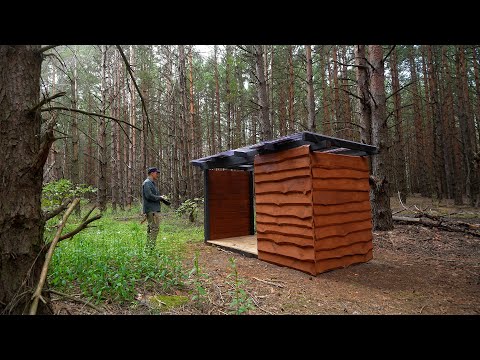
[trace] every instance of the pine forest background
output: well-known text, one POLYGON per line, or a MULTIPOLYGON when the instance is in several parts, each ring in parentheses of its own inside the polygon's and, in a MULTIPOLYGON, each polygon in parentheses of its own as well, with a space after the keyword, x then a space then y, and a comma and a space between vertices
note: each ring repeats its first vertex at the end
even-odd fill
MULTIPOLYGON (((121 45, 140 91, 136 89, 121 54, 115 45, 72 45, 54 47, 42 66, 41 90, 45 98, 64 91, 67 95, 50 101, 43 118, 58 121, 54 132, 58 140, 52 145, 44 171, 44 182, 65 178, 77 184, 83 183, 98 187, 97 196, 101 209, 111 202, 113 209, 129 207, 140 200, 140 189, 148 166, 160 167, 159 186, 161 193, 169 195, 175 207, 186 200, 204 196, 202 171, 190 164, 193 159, 306 130, 356 141, 370 142, 363 136, 355 45, 215 45, 210 46, 168 45, 121 45), (102 114, 119 120, 95 116, 90 113, 102 114), (82 112, 66 111, 72 108, 82 112)), ((479 206, 480 120, 480 101, 479 50, 477 46, 455 45, 382 45, 385 62, 386 132, 383 146, 390 196, 417 194, 438 199, 454 199, 455 203, 479 206)))

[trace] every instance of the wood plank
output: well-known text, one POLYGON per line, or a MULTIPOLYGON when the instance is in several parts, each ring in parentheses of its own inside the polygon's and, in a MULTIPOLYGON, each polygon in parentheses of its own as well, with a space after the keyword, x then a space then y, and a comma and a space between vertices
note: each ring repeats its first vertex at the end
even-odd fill
POLYGON ((372 220, 363 220, 365 221, 353 222, 355 223, 341 224, 333 225, 319 228, 315 228, 315 238, 317 242, 321 239, 330 237, 335 236, 345 236, 352 233, 362 230, 372 229, 372 220))
POLYGON ((276 254, 268 253, 269 252, 258 251, 258 259, 272 263, 277 265, 284 266, 302 271, 312 275, 316 275, 315 264, 313 261, 303 261, 296 259, 276 254))
POLYGON ((256 155, 254 159, 254 164, 257 165, 276 162, 297 157, 304 155, 309 155, 310 151, 309 145, 305 145, 298 147, 273 153, 269 154, 256 155))
POLYGON ((257 248, 257 242, 256 235, 249 235, 247 236, 233 237, 207 241, 207 243, 217 245, 221 247, 226 249, 239 250, 256 256, 258 255, 257 248))
POLYGON ((288 179, 300 179, 305 177, 310 178, 311 174, 311 171, 309 166, 301 168, 293 169, 287 169, 283 171, 277 171, 273 173, 268 173, 260 174, 254 173, 255 184, 258 184, 264 182, 282 181, 288 179))
POLYGON ((357 263, 363 263, 368 261, 372 259, 373 255, 371 249, 367 254, 363 255, 356 255, 346 256, 341 258, 335 259, 330 259, 318 261, 316 263, 315 270, 317 274, 339 268, 343 268, 357 263))
POLYGON ((281 193, 269 194, 256 194, 255 199, 256 197, 256 204, 275 204, 279 205, 290 204, 301 204, 311 206, 312 200, 311 192, 306 193, 308 194, 297 193, 279 194, 281 193))
POLYGON ((354 212, 338 214, 328 215, 318 215, 314 217, 315 228, 320 228, 324 226, 329 226, 337 224, 345 224, 353 222, 356 222, 364 220, 371 220, 371 211, 361 211, 359 212, 354 212))
POLYGON ((263 204, 257 204, 255 209, 257 214, 267 214, 273 216, 294 216, 303 219, 312 217, 312 210, 311 206, 301 205, 285 205, 263 204))
POLYGON ((313 248, 304 248, 289 244, 277 244, 274 242, 266 241, 262 239, 258 239, 257 244, 258 251, 266 252, 290 257, 295 259, 304 260, 308 260, 312 261, 315 260, 315 253, 313 248))
POLYGON ((249 181, 249 176, 248 172, 227 170, 209 170, 208 183, 209 194, 208 195, 208 215, 209 221, 210 239, 215 239, 247 235, 250 235, 250 227, 251 218, 249 194, 250 194, 249 181))
POLYGON ((312 163, 312 167, 316 167, 318 166, 323 168, 336 169, 342 168, 363 171, 369 171, 368 159, 364 157, 343 155, 317 152, 311 152, 312 163))
POLYGON ((313 200, 314 206, 318 204, 323 205, 343 204, 350 203, 361 202, 366 201, 370 199, 369 192, 365 191, 336 191, 318 190, 314 190, 313 193, 313 200))
POLYGON ((320 215, 335 214, 352 212, 359 211, 371 211, 370 201, 362 201, 364 202, 348 203, 344 204, 324 205, 315 204, 313 209, 314 215, 320 215))
POLYGON ((345 256, 358 255, 364 255, 371 251, 373 247, 372 242, 368 241, 369 242, 360 242, 352 244, 347 246, 339 247, 335 249, 315 251, 315 257, 316 261, 336 258, 340 258, 345 256))
POLYGON ((369 171, 362 171, 347 169, 339 169, 335 168, 335 169, 322 168, 317 166, 312 168, 312 174, 314 178, 329 179, 338 179, 342 178, 357 179, 367 179, 368 181, 369 175, 369 171))
POLYGON ((313 229, 309 229, 295 226, 287 225, 283 225, 267 224, 257 223, 257 234, 265 233, 269 233, 278 234, 289 236, 290 235, 294 236, 298 236, 308 238, 313 238, 313 229))
POLYGON ((255 190, 256 194, 265 193, 282 193, 297 192, 301 192, 305 194, 312 189, 312 182, 311 178, 303 178, 301 179, 287 179, 282 181, 276 182, 269 182, 259 183, 255 185, 255 190))
POLYGON ((315 244, 315 250, 328 250, 361 242, 367 242, 372 241, 373 235, 371 229, 366 229, 352 232, 344 236, 333 236, 324 238, 316 239, 315 244))
POLYGON ((304 227, 309 228, 313 228, 314 224, 312 218, 302 219, 297 217, 287 216, 273 216, 257 212, 256 219, 257 223, 269 224, 288 225, 292 225, 304 227))
POLYGON ((278 244, 290 244, 303 247, 313 247, 314 242, 312 237, 308 238, 303 237, 299 237, 292 235, 286 235, 270 233, 257 233, 257 238, 263 240, 272 241, 278 244))
POLYGON ((268 174, 284 170, 298 169, 301 168, 310 167, 310 157, 308 156, 292 159, 279 163, 266 164, 254 165, 254 172, 255 176, 258 174, 268 174))
POLYGON ((357 179, 313 179, 313 190, 337 190, 360 191, 369 191, 370 187, 368 178, 359 180, 357 179))

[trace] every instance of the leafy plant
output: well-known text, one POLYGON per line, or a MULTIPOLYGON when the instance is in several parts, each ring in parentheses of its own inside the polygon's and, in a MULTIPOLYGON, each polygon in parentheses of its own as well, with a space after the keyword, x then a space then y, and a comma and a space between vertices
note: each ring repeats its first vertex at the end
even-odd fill
POLYGON ((42 192, 42 208, 47 211, 51 210, 61 205, 64 200, 75 197, 86 198, 98 190, 94 187, 83 184, 75 185, 69 180, 61 178, 62 179, 48 183, 43 187, 42 192))
MULTIPOLYGON (((161 286, 163 291, 168 292, 174 289, 183 287, 188 279, 188 272, 182 265, 182 259, 185 255, 186 243, 190 241, 202 241, 203 237, 202 229, 198 227, 181 227, 175 216, 162 222, 160 234, 167 240, 161 241, 153 253, 144 252, 144 241, 146 234, 146 224, 141 226, 136 218, 129 221, 117 221, 113 214, 107 214, 95 223, 96 227, 77 234, 75 241, 65 240, 60 243, 54 253, 48 275, 49 284, 56 290, 68 293, 77 292, 82 292, 84 296, 97 302, 108 301, 133 302, 137 293, 151 286, 161 286)), ((77 224, 66 224, 65 232, 71 231, 77 224)))
POLYGON ((194 287, 194 293, 191 300, 195 302, 197 307, 201 307, 205 301, 205 299, 207 292, 203 285, 203 281, 208 278, 208 275, 202 272, 199 265, 198 258, 198 250, 194 257, 194 267, 190 270, 189 275, 192 279, 192 283, 194 287))
POLYGON ((229 260, 229 265, 231 272, 227 276, 227 278, 233 278, 233 282, 227 282, 233 289, 227 293, 233 298, 229 304, 232 313, 239 315, 250 310, 254 308, 253 304, 251 299, 246 292, 241 286, 245 284, 245 280, 239 277, 237 268, 235 258, 231 257, 229 260))
POLYGON ((183 202, 178 208, 176 211, 178 215, 187 215, 191 223, 195 222, 198 212, 199 208, 198 203, 203 203, 203 198, 196 198, 192 199, 188 199, 183 202))

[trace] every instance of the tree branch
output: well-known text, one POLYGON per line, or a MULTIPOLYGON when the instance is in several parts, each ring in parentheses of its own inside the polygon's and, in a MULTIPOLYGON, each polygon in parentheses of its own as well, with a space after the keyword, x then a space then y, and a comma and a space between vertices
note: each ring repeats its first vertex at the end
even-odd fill
POLYGON ((334 89, 339 89, 356 98, 363 102, 363 99, 357 95, 345 89, 341 88, 334 87, 334 89))
POLYGON ((101 114, 86 111, 72 108, 53 106, 54 107, 45 108, 40 111, 42 111, 63 110, 80 113, 85 115, 103 117, 121 123, 123 123, 138 130, 142 131, 143 130, 139 128, 134 125, 119 119, 109 116, 101 114))
POLYGON ((382 61, 382 62, 386 62, 385 61, 389 56, 395 48, 396 46, 397 45, 393 45, 391 49, 389 51, 385 56, 382 61))
POLYGON ((75 301, 86 305, 92 308, 98 312, 101 313, 103 312, 102 309, 101 309, 96 306, 85 300, 79 299, 75 297, 58 291, 51 289, 49 289, 48 292, 64 297, 73 301, 75 301))
POLYGON ((51 211, 47 211, 43 213, 43 220, 46 221, 54 217, 60 213, 68 207, 68 206, 72 201, 72 199, 66 199, 60 206, 55 209, 51 211))
POLYGON ((250 54, 251 55, 253 55, 253 52, 249 50, 248 49, 243 47, 239 45, 236 45, 237 47, 246 52, 250 54))
POLYGON ((61 97, 66 95, 66 92, 60 92, 58 93, 46 98, 45 97, 36 105, 31 109, 28 111, 32 113, 35 112, 35 111, 46 103, 51 101, 56 98, 61 97))
POLYGON ((132 81, 134 84, 141 99, 142 105, 142 107, 145 113, 147 121, 147 127, 150 128, 151 133, 153 137, 153 135, 148 114, 143 96, 137 84, 135 79, 130 65, 120 45, 116 45, 116 46, 120 53, 125 63, 127 69, 131 77, 132 81))
POLYGON ((346 64, 339 61, 333 60, 330 62, 334 62, 340 64, 338 65, 349 66, 361 68, 367 68, 366 66, 362 65, 350 64, 346 64))
POLYGON ((85 221, 74 230, 66 234, 61 236, 58 240, 58 242, 72 237, 84 229, 88 227, 88 224, 101 218, 103 216, 100 214, 97 215, 85 221))
POLYGON ((48 45, 43 47, 42 47, 37 51, 40 53, 42 53, 46 51, 56 47, 60 45, 48 45))
POLYGON ((47 275, 49 265, 52 258, 55 247, 61 235, 63 229, 68 218, 72 212, 75 207, 79 204, 80 200, 79 198, 75 198, 69 206, 62 219, 59 223, 57 231, 54 238, 51 243, 48 251, 46 255, 44 264, 42 268, 39 281, 35 291, 32 297, 32 302, 29 313, 31 315, 35 315, 37 311, 39 299, 43 299, 41 295, 43 287, 45 283, 47 275))
POLYGON ((412 82, 411 82, 407 84, 402 87, 393 93, 386 97, 386 100, 388 100, 388 99, 396 94, 405 88, 411 85, 412 84, 414 83, 412 82))

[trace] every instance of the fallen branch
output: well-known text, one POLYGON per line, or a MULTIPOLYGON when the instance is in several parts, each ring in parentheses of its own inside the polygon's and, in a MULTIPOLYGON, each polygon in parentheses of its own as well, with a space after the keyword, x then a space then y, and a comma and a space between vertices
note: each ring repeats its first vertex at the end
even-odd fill
POLYGON ((80 200, 79 198, 75 198, 69 206, 67 210, 63 216, 60 222, 56 233, 50 245, 50 247, 46 255, 45 261, 41 272, 39 281, 36 289, 32 297, 32 302, 29 314, 31 315, 35 315, 37 311, 38 305, 39 300, 45 301, 41 295, 43 287, 45 283, 47 275, 49 265, 52 258, 55 247, 59 240, 62 231, 68 218, 72 212, 75 207, 79 204, 80 200))
POLYGON ((87 301, 88 300, 79 299, 75 297, 58 291, 51 289, 49 289, 48 292, 67 298, 73 301, 75 301, 83 304, 92 308, 97 311, 97 312, 102 313, 105 311, 103 310, 87 301))
POLYGON ((266 313, 270 315, 275 315, 275 314, 267 310, 260 306, 258 302, 255 298, 255 295, 251 293, 247 290, 246 291, 250 296, 250 297, 256 306, 261 310, 266 313))
POLYGON ((452 232, 456 232, 465 233, 476 237, 480 237, 480 233, 473 231, 469 230, 478 228, 474 225, 462 222, 453 221, 423 213, 418 217, 412 217, 392 216, 393 221, 409 224, 417 224, 425 226, 432 228, 438 228, 447 231, 452 232))
POLYGON ((72 237, 84 229, 88 227, 88 224, 101 218, 102 216, 103 215, 99 214, 95 216, 86 221, 85 221, 74 230, 60 237, 58 241, 61 241, 72 237))
POLYGON ((43 217, 44 221, 46 221, 54 217, 60 213, 68 207, 68 206, 72 201, 72 199, 66 199, 60 206, 53 210, 52 211, 48 211, 43 213, 43 217))
POLYGON ((280 288, 284 288, 286 286, 279 284, 269 281, 264 280, 254 277, 252 278, 256 280, 257 280, 257 281, 271 285, 276 286, 280 288))

